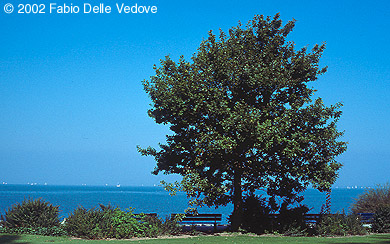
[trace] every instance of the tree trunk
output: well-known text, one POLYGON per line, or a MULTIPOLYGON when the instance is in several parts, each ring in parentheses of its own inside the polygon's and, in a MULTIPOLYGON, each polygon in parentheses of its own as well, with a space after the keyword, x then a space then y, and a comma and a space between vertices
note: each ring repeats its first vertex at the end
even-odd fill
POLYGON ((233 199, 234 209, 232 215, 231 224, 231 228, 234 232, 238 231, 242 223, 243 213, 242 205, 243 201, 242 196, 242 189, 241 182, 242 174, 240 170, 236 169, 234 173, 234 180, 233 184, 234 186, 233 199))

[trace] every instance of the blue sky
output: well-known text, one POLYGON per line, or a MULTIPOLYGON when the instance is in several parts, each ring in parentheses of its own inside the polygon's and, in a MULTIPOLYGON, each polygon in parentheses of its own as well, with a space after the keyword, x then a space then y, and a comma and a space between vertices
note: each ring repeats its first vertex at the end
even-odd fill
POLYGON ((335 186, 370 186, 388 181, 390 171, 389 112, 388 92, 390 88, 389 39, 390 1, 235 1, 117 0, 68 0, 64 1, 46 0, 6 1, 15 5, 22 3, 49 3, 81 5, 85 3, 103 3, 115 7, 115 3, 120 3, 157 6, 158 14, 36 14, 7 14, 3 12, 4 0, 0 7, 0 182, 23 184, 30 182, 54 184, 78 184, 101 185, 105 184, 140 185, 156 185, 165 176, 155 176, 150 174, 155 164, 152 158, 141 157, 136 151, 136 145, 147 146, 157 146, 158 142, 164 142, 168 128, 154 123, 146 114, 150 102, 140 82, 154 74, 152 67, 168 54, 175 60, 182 54, 189 60, 209 30, 217 31, 221 28, 226 31, 240 21, 245 23, 256 14, 273 15, 279 12, 284 23, 293 18, 297 20, 296 27, 289 37, 299 48, 325 42, 327 46, 321 64, 329 66, 328 72, 312 85, 318 89, 317 95, 324 99, 325 104, 330 105, 340 101, 344 103, 343 114, 339 124, 340 130, 345 130, 344 140, 349 142, 348 151, 338 158, 344 165, 335 186))

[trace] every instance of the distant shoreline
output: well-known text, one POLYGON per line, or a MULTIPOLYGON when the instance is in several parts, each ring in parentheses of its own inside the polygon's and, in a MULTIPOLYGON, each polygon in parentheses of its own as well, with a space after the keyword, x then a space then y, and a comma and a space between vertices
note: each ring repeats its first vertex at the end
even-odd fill
MULTIPOLYGON (((124 185, 122 184, 118 187, 117 184, 101 184, 97 185, 93 184, 62 184, 32 183, 8 183, 2 182, 4 183, 0 183, 0 186, 43 186, 64 187, 114 187, 118 188, 122 187, 138 187, 163 188, 163 186, 159 185, 124 185)), ((332 190, 337 189, 372 189, 377 187, 375 186, 336 186, 331 188, 332 190)), ((314 189, 316 188, 310 187, 306 188, 309 189, 314 189)))

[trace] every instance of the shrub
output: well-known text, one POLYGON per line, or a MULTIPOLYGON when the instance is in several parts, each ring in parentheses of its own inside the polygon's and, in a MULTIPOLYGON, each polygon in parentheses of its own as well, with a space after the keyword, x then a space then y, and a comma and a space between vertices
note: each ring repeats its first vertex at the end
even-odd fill
POLYGON ((101 206, 101 209, 92 208, 90 209, 86 209, 83 207, 78 207, 70 214, 66 220, 64 228, 72 236, 91 239, 95 239, 108 238, 108 234, 111 229, 111 216, 114 210, 110 207, 101 206))
POLYGON ((133 209, 128 209, 128 212, 122 211, 120 209, 116 209, 113 214, 112 219, 112 228, 111 237, 118 238, 144 237, 153 236, 157 236, 157 230, 151 225, 146 221, 145 215, 141 214, 142 215, 137 215, 133 214, 133 209))
POLYGON ((167 217, 164 221, 156 217, 143 214, 133 214, 133 209, 130 209, 126 212, 116 209, 113 216, 112 237, 115 238, 147 237, 156 237, 160 235, 169 234, 175 235, 181 233, 181 228, 178 224, 178 221, 167 217))
POLYGON ((258 234, 262 234, 271 229, 271 220, 269 215, 271 211, 270 207, 268 207, 266 199, 260 197, 253 194, 248 194, 250 195, 245 196, 243 202, 243 220, 242 227, 245 231, 258 234))
POLYGON ((287 204, 282 204, 278 218, 276 220, 276 224, 273 224, 273 228, 277 230, 278 232, 286 235, 290 235, 299 236, 306 235, 307 228, 304 215, 310 210, 306 205, 300 205, 296 207, 291 208, 287 208, 287 204))
POLYGON ((357 235, 362 235, 367 233, 366 229, 362 225, 360 221, 359 217, 353 214, 350 215, 340 214, 324 215, 316 226, 316 230, 318 235, 325 236, 336 236, 357 235))
POLYGON ((59 226, 60 221, 59 218, 59 207, 51 204, 41 199, 32 200, 30 199, 26 199, 21 203, 14 204, 6 213, 4 223, 6 227, 10 228, 23 227, 32 227, 30 228, 42 227, 51 228, 49 227, 59 226))
MULTIPOLYGON (((127 211, 123 211, 118 208, 114 208, 110 206, 106 207, 100 204, 100 209, 93 208, 91 209, 86 209, 82 207, 77 208, 68 218, 65 223, 65 228, 68 233, 73 236, 78 237, 92 239, 117 238, 116 239, 138 237, 155 237, 163 233, 164 229, 172 230, 169 228, 167 229, 165 223, 155 217, 151 217, 143 214, 134 214, 132 209, 128 209, 127 211)), ((170 225, 172 223, 165 222, 170 225)))
POLYGON ((65 231, 60 227, 59 210, 59 206, 54 206, 48 202, 41 199, 31 200, 33 199, 26 199, 21 203, 16 203, 10 208, 8 210, 2 218, 3 221, 1 231, 4 233, 20 233, 31 234, 44 235, 57 236, 64 235, 65 231))
POLYGON ((390 205, 386 206, 382 206, 377 209, 374 215, 374 218, 372 226, 373 231, 381 233, 389 233, 390 231, 390 205))
POLYGON ((182 233, 182 227, 178 224, 179 220, 180 217, 171 218, 167 216, 164 221, 163 220, 157 217, 151 216, 145 216, 145 220, 151 225, 156 232, 157 233, 150 233, 157 236, 162 235, 177 235, 181 233, 182 233))
POLYGON ((178 235, 179 234, 182 232, 182 227, 178 224, 182 219, 184 215, 180 216, 181 215, 177 215, 173 218, 166 217, 164 223, 163 221, 162 230, 162 234, 178 235))
POLYGON ((383 206, 389 205, 390 203, 390 184, 386 183, 385 185, 378 185, 377 188, 366 191, 356 199, 351 208, 352 212, 356 214, 359 213, 375 213, 377 209, 383 206))
POLYGON ((260 196, 257 196, 253 193, 251 193, 243 198, 243 218, 241 227, 243 231, 259 234, 268 233, 282 233, 288 235, 307 235, 307 227, 305 221, 304 214, 309 210, 307 206, 301 205, 294 207, 288 207, 291 203, 291 202, 284 200, 280 207, 276 203, 274 198, 267 199, 260 196), (280 213, 276 216, 272 216, 270 212, 278 212, 280 213))

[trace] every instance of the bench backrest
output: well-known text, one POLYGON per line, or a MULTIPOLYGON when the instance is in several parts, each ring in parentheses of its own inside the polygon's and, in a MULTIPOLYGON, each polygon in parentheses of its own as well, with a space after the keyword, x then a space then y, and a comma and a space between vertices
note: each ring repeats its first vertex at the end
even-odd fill
MULTIPOLYGON (((183 222, 194 222, 198 223, 203 222, 213 222, 213 223, 222 221, 222 214, 185 214, 185 217, 180 221, 183 222)), ((178 214, 172 214, 171 217, 173 218, 178 214)))
POLYGON ((374 218, 374 213, 359 213, 356 215, 360 216, 360 219, 362 223, 372 223, 374 218))
MULTIPOLYGON (((368 223, 373 223, 374 213, 359 213, 357 214, 360 218, 360 221, 363 223, 367 224, 368 223)), ((314 223, 320 220, 320 219, 322 215, 320 214, 306 214, 305 213, 304 218, 307 223, 314 223)), ((270 214, 270 217, 275 219, 278 218, 279 214, 270 214)), ((338 215, 336 214, 329 214, 332 215, 338 215)))

